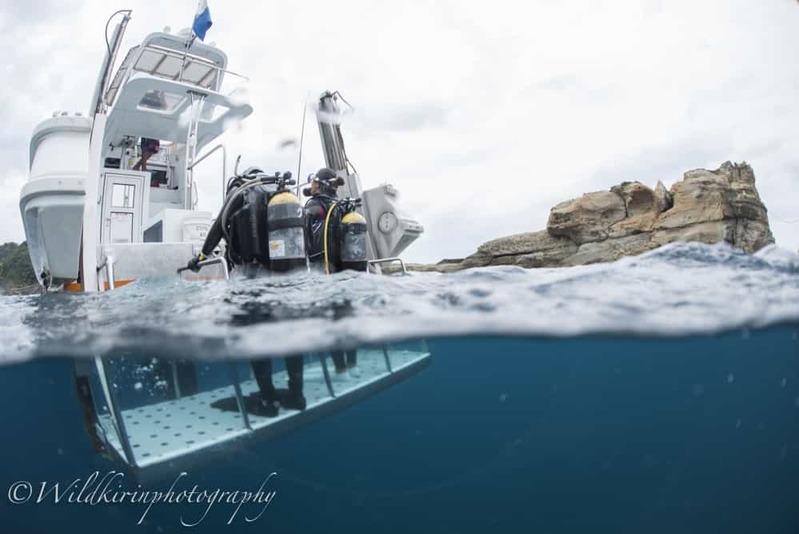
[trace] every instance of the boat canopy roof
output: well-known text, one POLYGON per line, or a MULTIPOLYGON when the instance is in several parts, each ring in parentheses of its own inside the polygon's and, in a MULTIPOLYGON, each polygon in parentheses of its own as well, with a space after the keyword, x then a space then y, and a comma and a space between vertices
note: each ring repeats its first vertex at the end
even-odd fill
POLYGON ((220 49, 194 41, 187 50, 187 40, 183 36, 159 32, 151 34, 141 44, 130 49, 109 86, 104 97, 107 105, 112 106, 120 88, 130 76, 139 72, 170 80, 184 81, 205 89, 219 89, 227 62, 227 57, 220 49))
POLYGON ((186 37, 165 33, 155 33, 150 35, 139 45, 130 50, 120 66, 105 95, 105 99, 110 108, 105 137, 106 143, 117 144, 126 136, 140 136, 185 144, 191 119, 192 99, 202 98, 197 133, 197 145, 198 149, 222 133, 229 126, 243 119, 253 111, 251 105, 219 93, 228 58, 222 51, 209 45, 195 42, 187 49, 186 37))
POLYGON ((190 124, 192 98, 203 98, 197 129, 197 148, 199 149, 224 132, 226 128, 248 116, 252 111, 252 107, 248 104, 210 90, 200 90, 193 84, 168 80, 145 73, 135 73, 123 86, 114 106, 109 113, 105 136, 107 143, 119 144, 125 136, 140 136, 185 144, 190 124))

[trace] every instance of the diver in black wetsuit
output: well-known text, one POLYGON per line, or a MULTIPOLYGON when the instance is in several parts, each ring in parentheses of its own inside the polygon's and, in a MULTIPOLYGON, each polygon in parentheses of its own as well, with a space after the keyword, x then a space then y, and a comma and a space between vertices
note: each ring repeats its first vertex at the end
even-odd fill
MULTIPOLYGON (((305 205, 305 209, 308 223, 307 234, 309 238, 308 250, 310 263, 330 274, 344 270, 341 260, 339 235, 340 229, 341 215, 337 212, 330 214, 330 211, 338 201, 337 188, 345 183, 337 174, 329 168, 322 168, 309 178, 311 187, 304 189, 304 194, 310 197, 305 205), (326 259, 324 237, 326 222, 328 227, 327 252, 326 259)), ((357 365, 357 350, 339 351, 331 352, 336 374, 341 374, 357 365)), ((345 314, 341 308, 334 308, 334 320, 342 318, 345 314)))
MULTIPOLYGON (((286 271, 275 265, 279 262, 270 262, 268 243, 267 204, 270 194, 265 185, 242 188, 246 183, 263 175, 263 171, 257 168, 249 168, 241 176, 233 177, 228 186, 226 202, 210 229, 199 254, 188 262, 187 267, 194 272, 199 271, 199 263, 211 255, 223 237, 227 241, 226 258, 230 267, 243 269, 248 277, 264 271, 286 271)), ((261 396, 259 413, 268 417, 278 416, 278 403, 286 409, 305 410, 306 400, 303 394, 303 355, 293 355, 285 358, 285 365, 288 376, 288 391, 275 388, 272 379, 272 359, 268 358, 250 361, 261 396)))

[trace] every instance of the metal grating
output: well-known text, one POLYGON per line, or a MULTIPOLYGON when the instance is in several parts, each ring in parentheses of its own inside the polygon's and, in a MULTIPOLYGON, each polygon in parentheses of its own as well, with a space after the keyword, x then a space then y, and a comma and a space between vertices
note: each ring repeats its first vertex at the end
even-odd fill
MULTIPOLYGON (((362 391, 371 391, 382 382, 393 383, 404 378, 402 371, 430 358, 430 353, 411 351, 390 351, 392 372, 388 372, 383 350, 358 350, 357 372, 336 375, 328 358, 328 368, 335 397, 330 396, 324 377, 321 358, 310 364, 306 361, 304 372, 304 389, 307 405, 305 412, 280 409, 279 416, 268 418, 248 410, 251 431, 246 426, 240 411, 219 409, 219 404, 235 397, 235 391, 232 385, 177 399, 121 411, 137 467, 141 469, 174 459, 197 453, 207 448, 222 444, 253 433, 270 434, 273 427, 278 427, 301 414, 306 415, 329 404, 334 404, 350 396, 356 397, 362 391)), ((109 445, 124 459, 123 448, 114 429, 111 415, 99 415, 100 433, 105 434, 109 445)), ((242 396, 246 398, 258 391, 255 379, 241 381, 242 396)), ((287 387, 287 373, 282 370, 273 374, 273 382, 277 388, 287 387)))

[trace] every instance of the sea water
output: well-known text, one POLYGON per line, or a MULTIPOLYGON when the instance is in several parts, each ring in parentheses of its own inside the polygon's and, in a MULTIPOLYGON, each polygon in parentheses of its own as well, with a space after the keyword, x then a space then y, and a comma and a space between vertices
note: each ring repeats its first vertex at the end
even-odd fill
POLYGON ((2 446, 0 513, 3 533, 110 530, 117 532, 651 532, 799 532, 799 255, 772 247, 750 257, 724 245, 677 244, 617 263, 555 270, 479 269, 447 275, 429 274, 389 277, 348 274, 194 284, 170 279, 142 281, 107 294, 1 298, 0 303, 2 446), (189 466, 166 467, 155 476, 140 476, 117 457, 97 454, 86 431, 73 377, 73 364, 101 356, 115 371, 111 385, 131 407, 166 394, 157 362, 194 362, 203 389, 226 379, 231 362, 246 370, 245 359, 383 345, 390 351, 425 346, 433 356, 430 364, 387 388, 270 440, 245 439, 189 466), (182 502, 109 502, 122 492, 145 494, 173 489, 182 502), (234 492, 256 494, 261 489, 260 501, 236 502, 234 492))

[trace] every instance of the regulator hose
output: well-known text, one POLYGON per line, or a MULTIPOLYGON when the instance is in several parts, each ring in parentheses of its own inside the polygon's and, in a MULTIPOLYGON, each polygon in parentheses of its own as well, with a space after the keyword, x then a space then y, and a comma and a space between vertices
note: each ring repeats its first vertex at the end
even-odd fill
POLYGON ((229 235, 227 231, 227 219, 232 201, 246 190, 257 185, 261 185, 265 182, 258 178, 254 178, 246 181, 233 192, 227 199, 220 215, 221 228, 226 241, 229 241, 229 235))
POLYGON ((325 273, 330 275, 329 268, 329 263, 328 240, 328 235, 329 221, 332 214, 336 208, 338 203, 334 202, 331 206, 329 210, 325 219, 323 241, 324 260, 325 268, 325 273))

